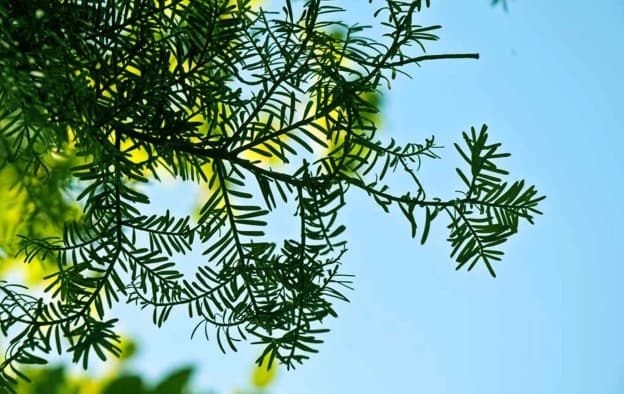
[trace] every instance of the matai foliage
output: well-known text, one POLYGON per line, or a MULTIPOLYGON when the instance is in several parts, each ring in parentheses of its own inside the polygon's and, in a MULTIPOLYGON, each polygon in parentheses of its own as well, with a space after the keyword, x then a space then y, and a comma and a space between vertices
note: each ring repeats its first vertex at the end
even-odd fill
POLYGON ((175 308, 183 309, 223 351, 247 339, 265 348, 258 362, 277 360, 290 368, 310 357, 322 341, 324 319, 336 316, 334 302, 345 301, 351 278, 339 269, 346 244, 340 214, 351 188, 363 191, 385 211, 399 211, 408 221, 413 236, 425 243, 433 220, 446 216, 452 253, 458 268, 482 265, 494 276, 494 264, 502 258, 501 245, 516 232, 521 220, 532 222, 541 198, 534 187, 519 181, 508 181, 499 159, 510 156, 490 141, 486 126, 466 132, 457 148, 466 165, 456 171, 464 189, 451 198, 429 197, 416 172, 422 160, 438 157, 433 137, 419 143, 382 142, 376 135, 380 92, 409 66, 436 59, 477 58, 476 54, 423 55, 425 42, 436 40, 439 26, 418 26, 417 13, 430 2, 382 0, 373 14, 384 34, 376 37, 367 26, 341 23, 342 9, 330 0, 284 1, 282 11, 273 13, 251 5, 250 0, 126 0, 104 1, 70 0, 0 0, 0 170, 12 180, 2 192, 43 202, 23 209, 22 223, 54 223, 46 227, 21 225, 21 244, 0 236, 5 254, 18 254, 26 263, 43 262, 53 266, 43 293, 6 280, 0 281, 0 330, 7 350, 0 366, 0 386, 12 388, 25 365, 44 364, 50 352, 69 353, 86 368, 91 356, 119 355, 117 320, 109 317, 110 308, 117 302, 128 302, 152 310, 154 323, 161 326, 175 308), (150 200, 142 185, 159 181, 166 171, 178 180, 195 183, 207 190, 198 217, 142 214, 150 200), (298 231, 281 241, 264 231, 272 213, 280 207, 294 210, 298 231), (174 259, 198 247, 205 257, 190 275, 181 273, 174 259), (410 190, 395 192, 387 182, 404 173, 411 182, 410 190))

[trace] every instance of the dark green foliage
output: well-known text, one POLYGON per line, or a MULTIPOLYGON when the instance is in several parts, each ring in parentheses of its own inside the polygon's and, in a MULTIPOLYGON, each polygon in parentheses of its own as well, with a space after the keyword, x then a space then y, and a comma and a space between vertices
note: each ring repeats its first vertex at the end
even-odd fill
MULTIPOLYGON (((162 380, 151 392, 153 394, 182 394, 183 390, 186 386, 194 370, 190 367, 186 367, 181 369, 174 371, 162 380)), ((123 392, 131 392, 129 391, 117 391, 118 393, 123 392)))
POLYGON ((18 392, 24 394, 85 394, 87 389, 89 394, 94 390, 101 394, 181 394, 189 392, 190 381, 194 370, 189 367, 184 367, 174 370, 155 384, 151 384, 142 377, 138 375, 123 373, 97 381, 86 380, 79 378, 72 378, 70 373, 62 365, 54 367, 42 368, 31 372, 32 380, 30 384, 22 382, 17 386, 18 392))
MULTIPOLYGON (((436 40, 437 26, 416 26, 416 15, 425 4, 388 0, 375 14, 386 33, 382 40, 365 35, 367 27, 339 22, 342 10, 328 1, 285 2, 280 14, 253 9, 247 1, 206 0, 202 1, 120 0, 112 2, 48 1, 23 2, 0 0, 0 135, 2 167, 18 161, 25 175, 45 182, 51 155, 72 155, 76 160, 59 187, 73 190, 82 206, 79 219, 66 223, 63 232, 55 237, 24 237, 21 252, 26 261, 46 260, 56 271, 47 277, 46 299, 16 284, 0 282, 0 328, 8 346, 1 364, 0 385, 13 385, 22 365, 44 363, 49 352, 68 352, 86 368, 93 354, 102 359, 119 353, 116 320, 106 316, 113 303, 124 301, 152 310, 154 323, 162 326, 174 308, 182 308, 223 351, 248 338, 264 347, 263 356, 292 368, 318 349, 325 319, 337 316, 332 303, 345 300, 351 279, 339 270, 346 243, 340 213, 351 189, 363 190, 386 211, 397 208, 407 219, 415 238, 424 214, 420 239, 425 242, 433 220, 447 214, 452 252, 459 266, 470 269, 482 262, 494 276, 493 263, 501 259, 500 245, 517 230, 520 219, 531 221, 540 198, 534 188, 504 180, 508 173, 499 167, 498 144, 489 143, 486 128, 464 135, 464 146, 457 149, 468 165, 457 172, 465 187, 456 199, 429 198, 416 173, 422 160, 437 157, 434 139, 403 145, 378 140, 375 120, 381 90, 409 65, 435 59, 478 58, 476 54, 420 55, 426 41, 436 40), (148 216, 140 212, 151 201, 139 186, 159 177, 165 170, 180 180, 200 184, 208 192, 197 217, 174 218, 170 213, 148 216), (299 229, 284 240, 275 240, 264 229, 274 211, 292 205, 299 229), (193 276, 180 273, 174 259, 194 248, 201 248, 206 259, 198 262, 193 276), (400 174, 407 175, 412 187, 404 193, 393 192, 385 180, 400 174)), ((140 384, 131 378, 123 384, 140 384)))
POLYGON ((58 366, 39 370, 36 375, 36 377, 28 388, 28 394, 50 394, 61 393, 64 388, 65 374, 64 367, 58 366))
POLYGON ((149 388, 139 375, 123 375, 114 379, 103 388, 102 394, 117 394, 122 393, 145 394, 180 394, 184 393, 188 386, 193 370, 191 367, 186 367, 173 371, 164 378, 153 388, 149 388))
POLYGON ((106 385, 101 394, 133 393, 144 393, 145 391, 142 380, 138 376, 130 375, 126 375, 118 378, 106 385))

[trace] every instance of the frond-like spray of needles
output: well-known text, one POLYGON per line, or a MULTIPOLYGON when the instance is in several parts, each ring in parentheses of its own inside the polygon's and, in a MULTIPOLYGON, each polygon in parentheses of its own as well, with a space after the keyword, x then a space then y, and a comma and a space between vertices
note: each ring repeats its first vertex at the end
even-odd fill
POLYGON ((499 167, 499 144, 490 144, 486 127, 464 134, 464 144, 456 147, 468 167, 456 171, 465 188, 455 199, 429 198, 417 174, 422 159, 438 158, 433 138, 403 146, 376 138, 380 91, 411 65, 438 59, 476 59, 476 54, 422 55, 425 42, 435 40, 438 26, 417 26, 417 15, 427 3, 386 0, 374 15, 386 32, 381 39, 365 35, 369 27, 340 23, 341 9, 330 1, 312 0, 296 4, 286 0, 280 13, 270 13, 246 0, 126 0, 106 1, 0 1, 0 167, 19 172, 19 185, 33 185, 32 197, 45 185, 76 191, 81 213, 67 217, 67 193, 55 195, 55 220, 65 220, 64 231, 51 234, 28 233, 22 237, 21 254, 26 262, 41 261, 54 267, 45 280, 50 302, 34 296, 27 287, 0 281, 0 330, 6 339, 5 357, 0 361, 0 387, 14 387, 23 365, 44 363, 49 352, 68 352, 86 368, 93 353, 102 359, 120 353, 114 319, 107 317, 112 304, 125 300, 152 311, 154 323, 162 326, 174 308, 182 308, 223 351, 248 338, 264 347, 263 356, 292 368, 318 350, 327 316, 335 317, 334 301, 346 301, 351 278, 341 271, 340 261, 346 247, 340 214, 351 188, 362 190, 385 211, 396 210, 407 218, 413 235, 425 242, 432 222, 444 214, 449 218, 449 240, 458 269, 483 264, 494 276, 494 263, 501 259, 500 246, 517 231, 521 219, 532 222, 541 198, 533 186, 505 180, 508 173, 499 167), (142 208, 151 202, 139 186, 159 179, 166 171, 181 181, 196 182, 207 191, 197 218, 141 214, 142 208), (299 230, 278 244, 264 230, 271 212, 287 202, 293 207, 299 230), (174 256, 202 247, 204 258, 190 277, 178 271, 174 256), (398 172, 408 175, 410 190, 397 194, 385 181, 398 172), (416 216, 424 212, 424 223, 416 216))

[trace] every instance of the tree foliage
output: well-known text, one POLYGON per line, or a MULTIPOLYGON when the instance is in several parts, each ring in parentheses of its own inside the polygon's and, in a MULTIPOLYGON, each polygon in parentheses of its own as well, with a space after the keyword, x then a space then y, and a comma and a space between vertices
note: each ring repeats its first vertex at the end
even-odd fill
MULTIPOLYGON (((133 342, 123 340, 124 352, 121 358, 107 364, 105 371, 101 372, 95 377, 70 371, 63 365, 54 365, 40 368, 26 369, 31 382, 20 381, 15 387, 17 394, 118 394, 122 393, 143 394, 189 394, 193 393, 216 394, 218 391, 198 387, 192 383, 192 378, 195 372, 192 366, 180 366, 169 371, 155 381, 139 374, 132 372, 128 362, 134 357, 136 348, 133 342)), ((267 393, 266 389, 274 382, 277 366, 267 370, 266 365, 255 365, 250 375, 249 383, 240 385, 233 391, 238 394, 267 393)))
POLYGON ((417 174, 421 161, 438 157, 433 136, 420 143, 400 144, 378 138, 376 117, 381 91, 409 66, 436 59, 479 58, 476 54, 423 55, 425 42, 436 40, 439 26, 419 26, 416 15, 430 2, 382 0, 373 15, 385 34, 379 38, 366 26, 341 23, 342 9, 329 0, 284 1, 281 11, 273 13, 254 6, 247 0, 121 0, 104 2, 35 0, 27 2, 0 0, 0 170, 13 178, 0 192, 45 203, 22 206, 19 245, 8 230, 0 245, 9 256, 17 253, 27 263, 43 263, 50 267, 43 295, 18 283, 0 282, 0 328, 8 346, 0 370, 0 384, 8 387, 24 376, 21 366, 45 363, 47 354, 68 352, 86 368, 91 356, 119 355, 119 337, 109 311, 115 303, 124 301, 152 311, 154 323, 162 326, 174 309, 183 309, 222 350, 235 349, 239 340, 250 340, 265 348, 258 362, 277 360, 291 368, 317 351, 326 318, 336 316, 334 301, 345 301, 351 278, 341 271, 340 262, 346 243, 340 214, 352 189, 364 191, 382 210, 399 212, 407 219, 413 236, 425 243, 433 220, 446 216, 452 255, 459 269, 483 265, 494 277, 494 264, 502 258, 501 245, 518 230, 520 220, 533 221, 541 196, 523 181, 509 181, 499 162, 510 154, 500 152, 500 144, 490 142, 486 126, 470 130, 456 147, 466 166, 456 170, 464 188, 451 198, 429 197, 417 174), (177 218, 170 214, 148 215, 141 213, 151 201, 141 185, 160 181, 167 172, 179 180, 198 184, 207 191, 198 215, 177 218), (298 230, 282 240, 264 232, 275 211, 292 208, 298 230), (198 247, 205 257, 192 276, 181 272, 175 258, 198 247), (389 181, 405 175, 412 186, 406 192, 394 191, 389 181))

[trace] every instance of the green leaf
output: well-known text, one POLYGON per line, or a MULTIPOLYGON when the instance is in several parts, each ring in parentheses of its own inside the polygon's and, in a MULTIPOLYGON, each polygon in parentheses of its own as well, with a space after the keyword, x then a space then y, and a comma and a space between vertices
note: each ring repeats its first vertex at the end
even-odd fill
POLYGON ((193 372, 193 367, 185 367, 177 370, 171 373, 160 382, 158 384, 149 394, 183 394, 190 381, 190 377, 192 376, 193 372))

